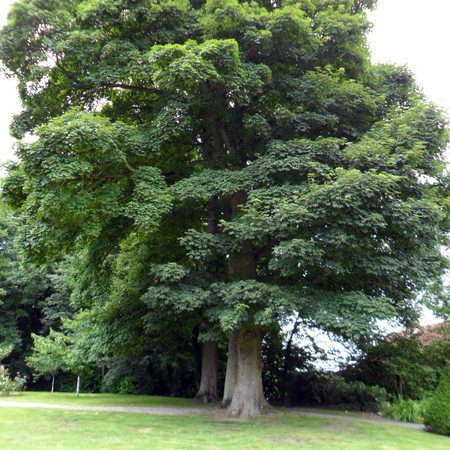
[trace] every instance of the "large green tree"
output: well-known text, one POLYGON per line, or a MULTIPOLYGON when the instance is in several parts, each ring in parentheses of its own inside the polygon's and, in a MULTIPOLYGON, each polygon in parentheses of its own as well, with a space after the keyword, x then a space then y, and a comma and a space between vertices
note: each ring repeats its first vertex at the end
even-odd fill
POLYGON ((203 328, 205 377, 203 396, 214 395, 215 343, 222 333, 230 337, 225 399, 232 414, 247 417, 259 414, 265 407, 261 374, 261 337, 267 327, 287 319, 293 314, 361 345, 374 337, 379 319, 395 319, 408 323, 417 318, 417 293, 429 290, 438 299, 440 277, 447 264, 440 252, 448 227, 448 187, 442 155, 448 139, 443 114, 423 98, 406 68, 371 65, 365 37, 369 27, 365 11, 376 2, 361 0, 191 0, 18 0, 0 37, 0 56, 6 69, 18 78, 24 109, 11 128, 18 138, 31 131, 38 141, 19 148, 25 179, 22 189, 10 189, 23 211, 22 242, 34 260, 57 258, 70 251, 83 252, 93 277, 101 277, 108 300, 123 312, 149 316, 148 325, 160 314, 196 318, 203 328), (132 293, 123 278, 122 252, 139 255, 143 244, 155 250, 134 265, 133 271, 146 277, 132 293), (132 312, 126 305, 129 294, 140 302, 132 312))

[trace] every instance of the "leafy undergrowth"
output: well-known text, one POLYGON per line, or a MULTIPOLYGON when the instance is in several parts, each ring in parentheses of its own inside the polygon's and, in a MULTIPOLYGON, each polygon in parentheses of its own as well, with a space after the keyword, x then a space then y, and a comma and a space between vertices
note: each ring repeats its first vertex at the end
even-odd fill
POLYGON ((425 414, 426 416, 426 422, 434 432, 441 434, 450 436, 450 366, 449 364, 440 381, 439 385, 430 401, 429 407, 425 414))
POLYGON ((377 450, 381 449, 394 450, 426 449, 443 450, 448 448, 448 438, 422 431, 375 423, 364 423, 357 421, 294 416, 288 413, 271 415, 244 422, 234 420, 220 419, 215 416, 158 416, 126 413, 96 412, 57 410, 44 410, 1 407, 0 412, 0 440, 2 448, 19 450, 60 449, 152 449, 220 449, 285 449, 296 448, 322 450, 377 450))
POLYGON ((391 404, 387 403, 383 406, 384 412, 384 416, 390 419, 414 423, 422 423, 424 417, 430 402, 430 400, 426 399, 419 401, 408 399, 399 398, 391 404))

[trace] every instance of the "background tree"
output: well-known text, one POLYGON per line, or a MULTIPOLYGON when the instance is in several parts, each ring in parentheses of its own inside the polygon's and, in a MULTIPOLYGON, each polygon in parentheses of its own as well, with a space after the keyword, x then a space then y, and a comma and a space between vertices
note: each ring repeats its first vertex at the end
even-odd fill
POLYGON ((12 346, 8 346, 3 344, 3 345, 0 346, 0 363, 7 357, 8 357, 11 352, 12 352, 13 348, 12 346))
POLYGON ((365 384, 383 386, 391 395, 413 399, 421 399, 434 391, 450 359, 450 346, 449 325, 445 324, 425 327, 421 329, 409 330, 404 333, 392 334, 376 345, 369 347, 357 360, 354 365, 349 365, 342 370, 341 374, 349 381, 361 381, 365 384))
POLYGON ((87 368, 89 361, 88 357, 86 353, 86 349, 83 345, 84 341, 80 339, 74 339, 74 336, 65 336, 68 343, 63 359, 66 368, 76 376, 76 394, 79 398, 81 387, 81 376, 84 370, 87 368))
POLYGON ((425 417, 427 425, 429 425, 434 432, 445 435, 450 435, 450 379, 450 370, 448 365, 444 371, 438 386, 434 393, 425 417))
POLYGON ((34 269, 27 270, 22 263, 17 247, 13 240, 16 226, 12 212, 4 203, 0 203, 0 322, 0 342, 11 345, 15 347, 21 344, 29 329, 33 330, 38 327, 39 309, 35 310, 45 295, 47 284, 44 276, 34 269))
POLYGON ((26 360, 27 365, 33 369, 33 374, 37 377, 45 375, 50 375, 52 380, 51 387, 51 392, 54 393, 55 383, 55 377, 57 373, 65 368, 65 359, 67 352, 67 341, 66 337, 63 333, 50 330, 49 336, 39 336, 35 334, 32 334, 33 342, 33 352, 26 360))
MULTIPOLYGON (((70 289, 68 279, 70 275, 69 264, 66 260, 58 265, 48 265, 38 269, 27 261, 17 241, 17 236, 20 220, 13 201, 13 208, 7 206, 5 191, 2 191, 2 200, 0 200, 0 341, 6 345, 12 345, 14 349, 7 361, 13 372, 26 373, 25 357, 30 354, 33 342, 32 333, 47 334, 50 327, 59 329, 61 325, 61 318, 70 317, 73 313, 70 303, 70 289)), ((22 179, 22 175, 13 164, 10 168, 10 176, 7 182, 9 191, 20 190, 22 181, 16 183, 17 179, 22 179)))

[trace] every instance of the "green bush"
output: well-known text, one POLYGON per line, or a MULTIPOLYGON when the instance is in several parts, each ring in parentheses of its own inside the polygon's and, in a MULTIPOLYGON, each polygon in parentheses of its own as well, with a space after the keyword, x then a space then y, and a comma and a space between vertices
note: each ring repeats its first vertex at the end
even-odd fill
POLYGON ((450 366, 448 366, 442 376, 439 384, 431 400, 425 415, 425 422, 430 428, 434 432, 445 435, 450 435, 450 366))
POLYGON ((118 384, 117 392, 120 394, 132 394, 136 392, 136 387, 134 383, 133 384, 133 379, 131 375, 127 375, 129 376, 125 376, 123 379, 122 378, 118 384))
POLYGON ((105 393, 124 394, 134 394, 138 392, 138 389, 136 385, 133 377, 131 374, 127 374, 120 377, 115 376, 118 375, 112 371, 107 374, 102 383, 101 388, 101 392, 105 393))
POLYGON ((420 339, 421 333, 409 331, 404 335, 392 335, 387 339, 368 349, 359 359, 356 364, 350 364, 341 370, 341 375, 348 381, 360 381, 368 385, 377 385, 385 388, 388 393, 394 396, 419 400, 431 395, 436 389, 444 367, 450 359, 450 340, 447 336, 450 327, 443 325, 441 329, 434 330, 436 341, 431 340, 425 344, 420 339))
POLYGON ((429 405, 431 399, 426 399, 419 401, 398 397, 393 403, 385 403, 383 406, 383 413, 385 417, 395 420, 414 423, 422 423, 429 405))
POLYGON ((298 378, 297 383, 298 390, 295 395, 293 404, 318 405, 332 405, 347 409, 366 411, 379 411, 381 402, 388 400, 386 390, 377 386, 369 386, 361 382, 347 382, 341 377, 335 374, 320 374, 306 380, 298 378))
POLYGON ((19 392, 23 389, 25 385, 26 379, 18 374, 13 378, 10 378, 9 374, 7 369, 0 368, 0 396, 8 396, 15 392, 19 392))

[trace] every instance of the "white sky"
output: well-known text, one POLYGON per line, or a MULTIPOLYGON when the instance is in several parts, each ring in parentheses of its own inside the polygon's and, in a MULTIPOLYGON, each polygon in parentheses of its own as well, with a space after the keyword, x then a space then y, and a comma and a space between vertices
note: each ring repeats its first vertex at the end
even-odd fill
MULTIPOLYGON (((9 126, 12 116, 20 111, 20 102, 16 90, 16 84, 14 80, 8 79, 2 74, 0 74, 0 163, 8 160, 13 157, 13 140, 9 135, 9 126)), ((10 5, 13 3, 13 0, 0 0, 0 26, 3 26, 6 22, 7 13, 10 5)))

